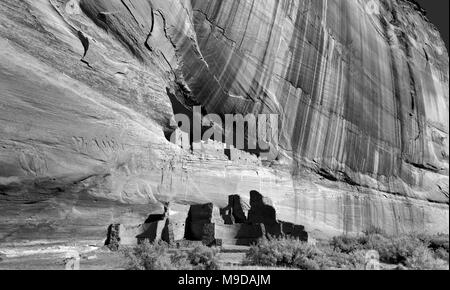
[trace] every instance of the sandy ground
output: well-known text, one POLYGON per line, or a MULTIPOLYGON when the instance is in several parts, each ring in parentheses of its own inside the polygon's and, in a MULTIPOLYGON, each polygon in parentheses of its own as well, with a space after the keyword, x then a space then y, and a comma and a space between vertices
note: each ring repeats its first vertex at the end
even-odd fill
MULTIPOLYGON (((80 253, 81 257, 80 266, 80 270, 125 270, 127 267, 126 260, 120 252, 111 252, 100 244, 82 245, 54 245, 12 246, 0 249, 0 270, 65 270, 65 258, 67 254, 75 250, 80 253)), ((221 269, 227 270, 228 269, 260 269, 257 267, 246 267, 242 266, 242 262, 249 247, 233 246, 223 248, 219 255, 221 269)), ((188 250, 186 247, 180 250, 188 250)))
MULTIPOLYGON (((65 260, 67 253, 77 251, 81 255, 80 266, 80 270, 127 270, 127 262, 121 252, 112 252, 100 243, 92 243, 83 245, 52 244, 42 245, 38 244, 34 245, 12 245, 4 248, 0 248, 0 270, 65 270, 65 260)), ((243 246, 225 246, 219 254, 220 269, 225 270, 293 270, 285 268, 272 268, 253 266, 243 266, 242 263, 248 248, 243 246)), ((397 265, 387 265, 383 264, 381 269, 390 270, 395 269, 397 265)), ((182 248, 179 250, 188 250, 191 248, 182 248)))
POLYGON ((101 243, 92 243, 87 245, 65 244, 49 244, 23 245, 11 246, 0 248, 0 270, 65 270, 65 259, 67 254, 76 251, 81 255, 80 268, 87 270, 114 270, 125 269, 124 260, 121 254, 112 252, 104 248, 101 243))

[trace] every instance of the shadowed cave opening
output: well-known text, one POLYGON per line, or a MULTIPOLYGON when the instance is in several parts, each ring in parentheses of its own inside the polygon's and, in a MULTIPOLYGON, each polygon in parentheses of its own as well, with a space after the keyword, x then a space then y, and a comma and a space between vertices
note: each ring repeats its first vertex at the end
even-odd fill
MULTIPOLYGON (((224 114, 214 113, 221 119, 221 125, 211 120, 207 121, 211 124, 205 125, 202 121, 201 128, 201 138, 194 136, 194 127, 193 106, 201 106, 201 120, 204 120, 209 114, 205 107, 198 103, 191 101, 192 97, 186 96, 185 89, 180 88, 173 92, 167 87, 166 92, 170 100, 174 116, 180 114, 187 116, 189 120, 189 131, 184 130, 181 122, 173 126, 169 126, 165 133, 166 140, 181 146, 186 149, 184 144, 188 144, 191 151, 197 144, 213 142, 223 145, 224 150, 222 153, 226 155, 230 161, 233 159, 231 150, 239 147, 239 150, 259 158, 264 154, 270 152, 270 142, 265 142, 264 146, 269 146, 266 148, 262 148, 260 143, 256 139, 256 149, 251 145, 251 141, 249 137, 251 133, 248 122, 244 122, 243 132, 240 131, 236 122, 234 122, 229 130, 225 130, 226 119, 224 114), (214 128, 218 131, 222 132, 221 136, 213 135, 205 137, 206 133, 214 128), (244 140, 243 149, 238 142, 238 134, 243 134, 244 140), (231 130, 232 135, 227 136, 231 130), (219 137, 219 140, 214 139, 219 137), (187 141, 181 139, 186 139, 187 141)), ((235 159, 246 159, 239 156, 235 159)), ((258 128, 254 129, 258 132, 258 128)))

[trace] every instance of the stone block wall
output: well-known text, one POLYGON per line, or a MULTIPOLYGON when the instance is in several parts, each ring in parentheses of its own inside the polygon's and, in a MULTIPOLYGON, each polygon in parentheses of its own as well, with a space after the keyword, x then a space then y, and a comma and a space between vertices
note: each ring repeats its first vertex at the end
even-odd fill
POLYGON ((308 235, 303 226, 277 220, 275 208, 271 205, 271 201, 255 191, 250 192, 250 206, 243 202, 239 195, 229 195, 229 205, 221 210, 211 203, 192 205, 174 205, 165 207, 165 213, 160 215, 151 215, 144 224, 135 226, 116 224, 110 226, 106 243, 111 249, 116 250, 122 245, 133 246, 145 240, 152 242, 162 240, 169 243, 183 240, 200 241, 209 246, 236 245, 250 245, 265 237, 274 236, 290 236, 308 242, 308 235))

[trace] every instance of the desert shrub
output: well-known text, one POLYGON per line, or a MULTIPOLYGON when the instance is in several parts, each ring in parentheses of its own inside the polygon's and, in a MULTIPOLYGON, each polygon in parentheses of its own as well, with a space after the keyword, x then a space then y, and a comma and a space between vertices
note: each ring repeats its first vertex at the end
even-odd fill
POLYGON ((449 235, 445 235, 441 234, 442 235, 438 235, 432 236, 429 240, 429 247, 433 250, 435 251, 439 249, 442 249, 448 252, 449 252, 449 235))
POLYGON ((341 236, 333 238, 330 244, 334 249, 336 251, 347 254, 351 254, 360 251, 375 250, 379 253, 381 262, 392 264, 404 264, 408 258, 412 256, 414 251, 417 247, 422 246, 423 243, 418 237, 406 235, 397 237, 390 237, 384 234, 375 233, 380 231, 372 231, 371 233, 360 237, 353 237, 341 236))
POLYGON ((262 239, 255 245, 251 246, 245 257, 245 264, 250 265, 255 265, 271 267, 279 266, 280 267, 293 267, 302 269, 305 268, 309 269, 318 267, 312 261, 316 255, 320 255, 320 251, 314 247, 298 240, 286 237, 281 237, 277 238, 271 237, 262 239))
POLYGON ((424 235, 419 236, 419 239, 421 239, 433 253, 435 257, 435 258, 444 260, 445 261, 449 262, 449 235, 439 234, 440 235, 426 236, 422 236, 424 235))
POLYGON ((321 266, 319 262, 313 259, 305 258, 307 257, 303 257, 299 256, 301 257, 296 258, 292 266, 294 268, 300 269, 303 270, 320 270, 321 268, 321 266))
POLYGON ((172 265, 172 269, 175 270, 192 270, 193 266, 190 262, 189 258, 189 254, 183 251, 175 251, 171 256, 170 260, 172 265))
POLYGON ((187 254, 188 260, 193 267, 194 270, 219 270, 219 263, 217 255, 218 255, 218 250, 214 248, 210 248, 205 246, 199 246, 187 254))
MULTIPOLYGON (((384 263, 393 264, 401 264, 406 265, 407 261, 413 259, 414 255, 418 257, 424 257, 424 254, 421 256, 417 254, 417 249, 429 248, 435 259, 443 260, 448 262, 448 250, 449 246, 448 235, 439 235, 435 236, 411 234, 412 235, 390 236, 387 235, 381 230, 373 228, 366 231, 365 235, 358 237, 341 236, 333 238, 330 244, 336 252, 347 254, 357 253, 359 251, 376 250, 380 255, 380 261, 384 263)), ((351 258, 350 255, 344 258, 351 258)), ((335 257, 340 256, 335 254, 335 257)))
POLYGON ((146 241, 131 249, 124 249, 123 252, 128 261, 128 269, 133 270, 213 270, 219 269, 217 256, 218 252, 217 250, 202 246, 194 249, 188 252, 170 249, 169 245, 163 242, 155 243, 150 243, 146 241))
POLYGON ((276 266, 280 259, 282 261, 282 254, 277 252, 277 248, 271 247, 271 245, 276 243, 270 238, 264 238, 259 240, 257 244, 251 246, 249 250, 246 254, 244 261, 244 264, 248 265, 271 266, 276 266))
POLYGON ((168 245, 163 243, 152 243, 145 241, 137 246, 131 249, 124 249, 123 252, 129 263, 128 269, 133 270, 170 270, 174 269, 174 267, 171 260, 171 256, 168 251, 168 245))
POLYGON ((443 269, 448 268, 448 236, 442 235, 437 236, 415 235, 387 236, 382 230, 376 229, 367 230, 366 234, 358 237, 344 236, 335 237, 327 244, 322 244, 315 246, 290 238, 274 238, 262 239, 247 252, 244 264, 271 267, 287 267, 307 270, 328 269, 338 269, 357 270, 365 268, 367 251, 376 250, 380 256, 380 262, 388 264, 395 264, 413 269, 443 269))
POLYGON ((353 252, 349 253, 345 253, 343 252, 337 251, 330 247, 326 247, 321 250, 324 254, 321 259, 317 261, 322 269, 327 270, 333 269, 356 270, 361 270, 365 268, 365 257, 366 251, 362 250, 357 250, 353 252))
POLYGON ((339 236, 335 237, 331 240, 330 244, 333 248, 336 251, 347 254, 364 249, 364 245, 366 242, 365 237, 356 237, 348 236, 342 235, 344 236, 339 236))
POLYGON ((270 267, 280 267, 293 268, 305 270, 338 269, 363 269, 365 261, 364 253, 360 251, 355 251, 350 253, 346 253, 334 250, 334 248, 329 246, 316 246, 294 239, 286 237, 274 238, 262 239, 247 252, 245 260, 245 264, 250 265, 254 265, 270 267))
POLYGON ((315 246, 302 242, 298 241, 298 243, 292 252, 292 265, 285 265, 290 266, 296 268, 304 270, 320 270, 322 266, 321 260, 322 261, 325 259, 324 254, 320 249, 315 246))
POLYGON ((448 264, 449 260, 449 236, 444 234, 432 235, 421 234, 417 234, 413 236, 420 240, 427 247, 432 251, 433 255, 436 259, 440 259, 446 261, 448 264))
POLYGON ((379 252, 381 262, 392 264, 405 264, 406 260, 412 256, 416 248, 423 246, 423 242, 419 239, 413 236, 406 235, 397 237, 388 237, 381 235, 376 234, 374 235, 367 236, 363 247, 366 250, 375 250, 379 252))
POLYGON ((410 269, 417 270, 448 270, 449 268, 448 263, 447 263, 441 259, 436 259, 431 249, 423 245, 414 250, 411 256, 407 258, 404 264, 410 269))
POLYGON ((434 252, 434 256, 436 259, 440 259, 449 263, 449 252, 446 250, 442 248, 440 248, 435 251, 434 252))
POLYGON ((271 237, 262 239, 255 245, 250 248, 246 255, 244 264, 272 267, 279 267, 294 268, 306 270, 319 270, 321 267, 320 263, 323 259, 323 254, 316 246, 310 245, 297 239, 286 237, 280 237, 278 238, 271 237))

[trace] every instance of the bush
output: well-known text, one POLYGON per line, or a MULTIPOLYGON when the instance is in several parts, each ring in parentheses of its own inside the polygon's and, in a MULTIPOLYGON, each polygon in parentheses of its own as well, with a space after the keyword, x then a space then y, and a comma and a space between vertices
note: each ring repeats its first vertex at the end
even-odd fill
POLYGON ((389 237, 384 234, 375 233, 373 230, 372 233, 359 237, 352 237, 342 236, 333 238, 330 245, 337 251, 347 254, 351 254, 360 251, 376 250, 379 253, 381 262, 392 264, 404 264, 408 258, 412 256, 415 249, 423 244, 420 239, 412 236, 389 237))
POLYGON ((359 251, 375 250, 379 253, 381 262, 389 264, 399 264, 406 265, 408 260, 420 257, 424 258, 424 254, 418 255, 418 249, 428 248, 431 252, 435 259, 443 260, 448 262, 449 256, 448 252, 449 244, 448 235, 439 235, 435 236, 421 235, 404 235, 395 237, 386 235, 381 229, 373 228, 366 231, 365 235, 360 237, 355 237, 341 236, 333 238, 330 244, 335 251, 350 255, 359 251))
POLYGON ((172 265, 172 269, 175 270, 192 270, 193 268, 192 264, 190 263, 188 253, 180 251, 176 251, 173 255, 172 253, 170 260, 172 265))
POLYGON ((341 236, 333 238, 328 245, 313 246, 295 239, 287 238, 272 238, 260 240, 257 245, 251 247, 246 256, 245 263, 249 265, 272 267, 287 267, 307 270, 330 269, 343 269, 352 270, 365 268, 367 251, 376 250, 380 256, 380 262, 405 266, 412 269, 441 269, 448 268, 448 236, 422 236, 416 235, 388 236, 378 229, 367 231, 365 235, 358 237, 341 236))
POLYGON ((271 267, 283 267, 307 270, 333 269, 337 268, 350 269, 360 269, 364 268, 364 255, 358 252, 349 254, 335 251, 330 247, 323 249, 295 239, 283 237, 284 238, 272 238, 260 240, 257 245, 252 246, 247 253, 244 264, 271 267))
POLYGON ((321 268, 327 270, 335 269, 354 270, 361 270, 365 269, 365 262, 366 264, 365 257, 366 251, 360 250, 350 253, 344 253, 339 251, 335 251, 332 247, 328 248, 321 249, 324 253, 323 259, 319 261, 321 268))
POLYGON ((125 256, 129 261, 129 265, 128 269, 133 270, 166 270, 171 269, 172 265, 170 259, 170 257, 167 252, 167 246, 161 243, 155 244, 151 244, 146 241, 132 249, 124 249, 123 252, 125 256))
POLYGON ((407 259, 413 256, 414 250, 424 244, 418 239, 412 236, 404 236, 387 238, 383 236, 377 235, 373 235, 368 237, 365 246, 365 250, 376 250, 380 255, 380 261, 385 263, 394 264, 405 264, 407 259))
POLYGON ((435 258, 432 251, 427 247, 422 245, 414 250, 412 255, 405 260, 405 266, 413 270, 448 270, 449 268, 448 263, 440 259, 435 258))
POLYGON ((252 246, 246 255, 244 263, 248 265, 254 265, 272 267, 278 266, 281 267, 292 267, 304 269, 318 268, 311 260, 322 253, 315 247, 307 244, 295 239, 284 237, 276 238, 268 237, 260 240, 256 245, 252 246))
POLYGON ((194 270, 219 270, 219 264, 217 256, 219 250, 211 248, 204 246, 200 246, 191 251, 188 255, 188 259, 194 270))
POLYGON ((196 248, 190 252, 176 251, 171 252, 171 250, 168 244, 162 242, 156 243, 150 243, 146 241, 131 249, 122 250, 129 263, 128 268, 130 270, 215 270, 219 269, 217 256, 218 252, 217 250, 202 246, 196 248))
POLYGON ((448 264, 449 262, 449 254, 448 250, 442 249, 444 248, 440 248, 434 252, 434 255, 436 259, 440 259, 446 261, 448 264))
POLYGON ((271 266, 276 266, 282 259, 281 254, 277 253, 277 249, 270 246, 276 243, 270 239, 262 238, 264 239, 259 240, 257 244, 251 246, 245 257, 244 264, 248 265, 271 266))
POLYGON ((324 253, 319 249, 315 246, 302 242, 298 242, 297 246, 293 249, 292 258, 292 265, 285 265, 290 266, 296 268, 304 270, 320 270, 322 266, 321 261, 325 260, 324 259, 324 253))
POLYGON ((334 237, 331 241, 330 245, 332 246, 334 250, 339 252, 348 254, 357 251, 361 250, 364 248, 363 246, 365 242, 362 237, 341 236, 337 236, 339 237, 334 237))
POLYGON ((443 234, 439 235, 431 236, 429 240, 429 248, 430 248, 434 251, 441 249, 447 252, 448 254, 449 250, 449 235, 441 235, 443 234))
POLYGON ((448 264, 449 260, 449 235, 439 234, 440 235, 426 236, 422 235, 418 236, 428 247, 433 253, 435 257, 436 258, 441 259, 447 262, 448 264))

